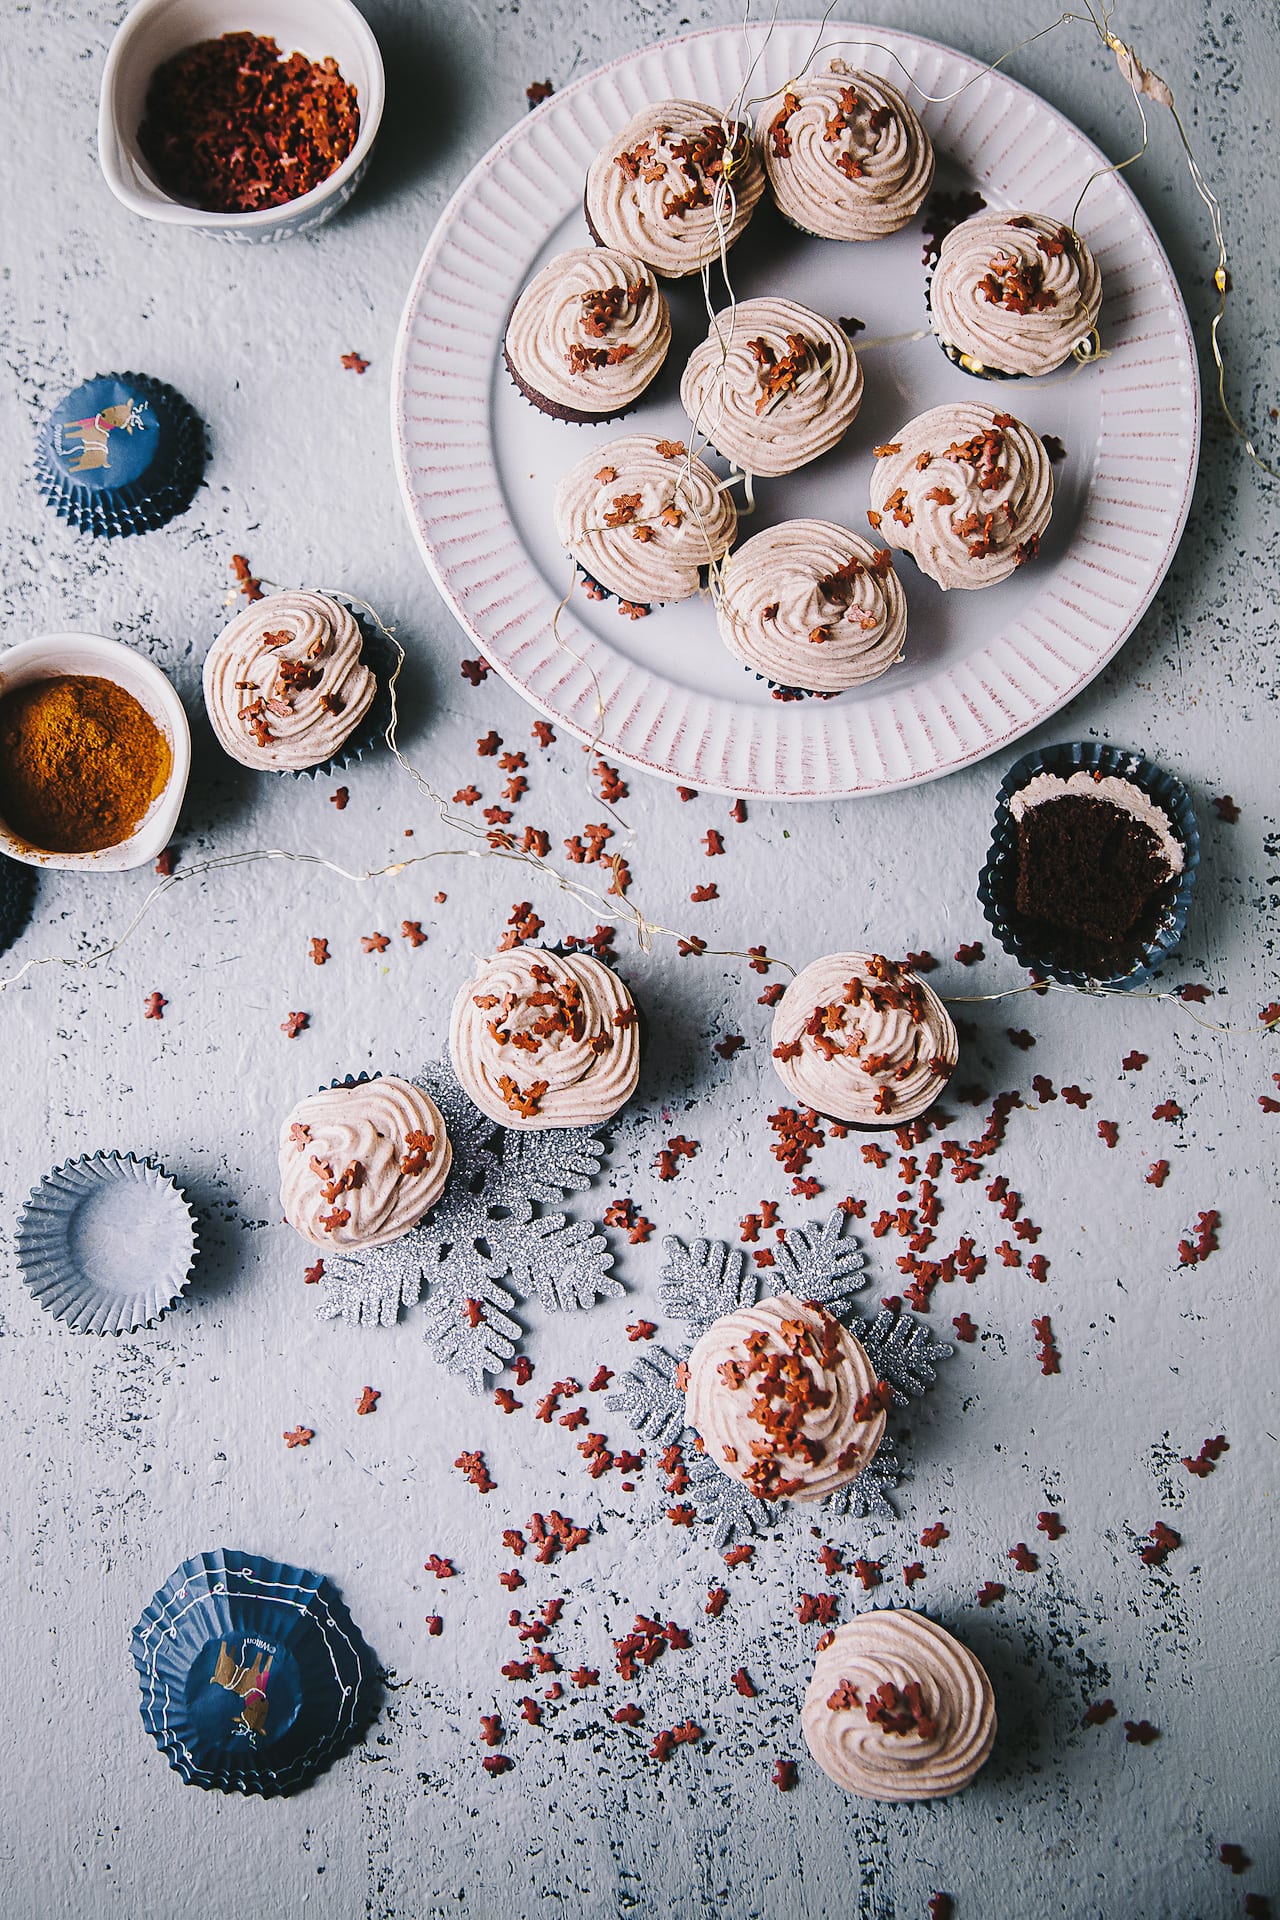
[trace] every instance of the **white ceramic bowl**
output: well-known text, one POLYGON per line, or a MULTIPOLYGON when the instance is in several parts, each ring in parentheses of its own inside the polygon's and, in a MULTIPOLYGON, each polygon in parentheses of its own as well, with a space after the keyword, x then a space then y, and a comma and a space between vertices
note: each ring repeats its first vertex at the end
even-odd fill
POLYGON ((0 816, 0 851, 28 865, 50 869, 128 870, 153 862, 171 839, 189 778, 191 759, 190 733, 186 713, 172 685, 160 669, 129 647, 107 638, 81 633, 43 635, 0 652, 0 695, 27 684, 65 674, 89 675, 111 680, 135 696, 164 734, 171 748, 172 766, 169 781, 128 840, 92 853, 60 853, 41 850, 13 833, 0 816))
POLYGON ((183 0, 139 0, 116 33, 103 73, 99 120, 99 158, 104 177, 115 196, 133 212, 161 222, 195 229, 219 238, 247 242, 274 242, 319 225, 338 211, 354 192, 369 162, 384 104, 384 70, 376 38, 351 0, 183 0), (314 61, 332 56, 359 99, 360 125, 356 146, 340 167, 308 193, 281 206, 244 213, 212 213, 174 200, 155 183, 136 143, 149 85, 155 70, 173 55, 199 42, 241 30, 275 38, 285 56, 297 49, 314 61))

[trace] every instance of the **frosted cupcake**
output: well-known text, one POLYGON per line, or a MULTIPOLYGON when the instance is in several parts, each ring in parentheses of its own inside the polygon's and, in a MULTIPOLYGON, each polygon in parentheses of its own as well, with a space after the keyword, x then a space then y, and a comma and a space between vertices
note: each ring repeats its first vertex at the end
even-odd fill
POLYGON ((773 297, 744 301, 716 316, 706 340, 693 351, 681 381, 681 402, 696 428, 722 455, 747 472, 768 477, 789 473, 815 459, 838 443, 860 410, 863 394, 862 369, 842 327, 796 302, 773 297))
POLYGON ((935 177, 933 146, 917 115, 894 86, 868 73, 851 69, 837 58, 826 71, 795 80, 764 104, 756 128, 773 197, 786 220, 819 237, 850 241, 874 240, 894 233, 916 217, 935 177))
POLYGON ((686 1415, 716 1466, 764 1500, 816 1501, 857 1478, 873 1457, 884 1435, 885 1415, 875 1370, 857 1338, 823 1309, 782 1293, 719 1319, 701 1336, 689 1356, 686 1415))
POLYGON ((878 955, 852 952, 830 955, 811 963, 792 980, 775 1009, 772 1031, 773 1060, 779 1076, 797 1103, 844 1122, 865 1127, 894 1126, 918 1116, 938 1098, 958 1063, 956 1029, 945 1007, 931 989, 905 966, 878 955))
POLYGON ((508 321, 504 343, 504 360, 517 387, 533 404, 554 417, 569 421, 603 420, 625 413, 655 379, 665 360, 671 337, 670 311, 651 270, 637 257, 603 248, 582 248, 560 254, 539 272, 521 294, 508 321))
POLYGON ((521 1130, 590 1127, 611 1118, 635 1092, 639 1074, 638 1015, 626 986, 612 970, 591 955, 519 947, 492 956, 458 992, 451 1016, 450 1049, 455 1071, 466 1093, 480 1110, 505 1127, 521 1130))
POLYGON ((901 656, 906 630, 906 601, 893 567, 891 553, 828 521, 794 520, 760 532, 727 556, 716 587, 716 619, 723 644, 745 665, 777 684, 814 691, 838 692, 866 682, 887 670, 901 656))
POLYGON ((362 658, 362 632, 350 611, 326 595, 305 590, 271 595, 246 608, 222 631, 206 655, 203 671, 204 698, 211 725, 224 751, 246 767, 278 771, 302 771, 320 766, 335 756, 367 716, 377 693, 376 677, 362 658))
POLYGON ((878 447, 871 479, 869 522, 891 546, 909 553, 921 570, 943 588, 975 589, 999 583, 1036 555, 1053 508, 1053 476, 1048 454, 1034 430, 1012 416, 975 401, 939 406, 909 421, 890 442, 878 447))
POLYGON ((556 491, 554 511, 557 536, 589 576, 629 603, 680 601, 698 592, 703 570, 720 559, 733 542, 737 521, 736 509, 728 491, 704 463, 688 454, 684 443, 637 434, 615 440, 586 454, 562 479, 556 491))
POLYGON ((729 120, 714 108, 698 102, 669 99, 641 109, 601 151, 588 171, 584 199, 585 218, 594 239, 605 247, 638 257, 660 275, 678 279, 698 272, 736 242, 747 225, 764 189, 764 170, 748 124, 729 120))
POLYGON ((1075 230, 1034 213, 984 211, 962 222, 944 238, 928 292, 931 326, 949 359, 966 371, 981 376, 1021 377, 1047 375, 1092 342, 1102 297, 1101 275, 1089 247, 1075 230))
POLYGON ((279 1148, 282 1206, 288 1223, 317 1247, 346 1251, 386 1245, 410 1231, 441 1196, 451 1165, 452 1151, 441 1113, 424 1090, 394 1075, 334 1086, 298 1101, 282 1125, 279 1148))
POLYGON ((968 1784, 987 1760, 995 1739, 996 1721, 992 1684, 977 1658, 948 1632, 918 1612, 899 1608, 870 1611, 837 1628, 818 1653, 800 1716, 804 1737, 815 1760, 843 1792, 885 1802, 914 1802, 950 1796, 968 1784))

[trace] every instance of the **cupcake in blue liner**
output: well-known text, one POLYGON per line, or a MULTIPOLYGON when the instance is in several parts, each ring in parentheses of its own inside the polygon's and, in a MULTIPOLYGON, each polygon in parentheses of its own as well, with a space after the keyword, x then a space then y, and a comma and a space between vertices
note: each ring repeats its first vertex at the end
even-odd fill
POLYGON ((47 503, 74 527, 108 539, 148 531, 166 523, 189 505, 203 477, 206 458, 205 430, 189 403, 171 387, 144 374, 126 373, 94 377, 75 389, 55 409, 39 432, 34 467, 47 503))
POLYGON ((209 1789, 272 1796, 296 1792, 364 1732, 378 1711, 378 1664, 332 1584, 319 1574, 226 1548, 185 1561, 151 1600, 132 1632, 132 1655, 140 1678, 142 1722, 185 1783, 209 1789))
POLYGON ((152 1324, 174 1305, 189 1283, 198 1251, 197 1219, 184 1193, 156 1161, 103 1150, 65 1163, 34 1186, 18 1216, 14 1256, 22 1282, 44 1308, 76 1332, 120 1334, 152 1324))
POLYGON ((16 941, 25 929, 30 919, 36 891, 36 869, 0 854, 0 954, 5 953, 16 941))
POLYGON ((1189 798, 1181 782, 1134 750, 1096 742, 1076 742, 1042 748, 1020 758, 999 788, 992 842, 977 888, 984 914, 1004 949, 1025 967, 1046 978, 1078 988, 1130 988, 1146 983, 1176 948, 1183 935, 1199 860, 1199 832, 1189 798))
POLYGON ((341 770, 359 760, 385 733, 391 715, 391 680, 399 660, 397 649, 372 620, 341 598, 315 591, 289 590, 265 597, 242 609, 214 641, 204 661, 203 686, 206 710, 218 742, 231 757, 254 770, 308 777, 341 770))

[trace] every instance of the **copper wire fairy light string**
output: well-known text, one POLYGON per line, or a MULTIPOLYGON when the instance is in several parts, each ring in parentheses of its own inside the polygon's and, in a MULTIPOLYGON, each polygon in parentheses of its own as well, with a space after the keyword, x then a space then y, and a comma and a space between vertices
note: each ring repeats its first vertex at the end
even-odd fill
MULTIPOLYGON (((655 935, 689 943, 689 936, 648 919, 639 906, 617 892, 609 896, 572 879, 531 850, 495 845, 489 833, 458 816, 399 748, 397 683, 406 656, 398 641, 368 602, 343 594, 370 616, 397 653, 396 665, 389 682, 391 712, 384 739, 395 760, 433 802, 442 825, 486 844, 469 850, 441 848, 358 873, 316 854, 277 849, 250 850, 212 857, 165 878, 147 894, 119 937, 89 956, 36 956, 0 982, 0 992, 36 968, 55 964, 83 971, 116 953, 148 915, 154 903, 173 887, 209 873, 265 859, 321 866, 339 877, 358 883, 394 876, 413 866, 441 858, 509 859, 550 878, 561 891, 600 912, 607 921, 627 920, 642 951, 651 949, 655 935)), ((1069 11, 1009 48, 948 94, 932 95, 919 87, 892 46, 864 38, 823 43, 823 33, 837 0, 830 0, 812 47, 796 76, 806 73, 819 53, 843 46, 873 46, 900 67, 910 88, 932 105, 951 101, 988 73, 998 71, 1014 54, 1067 24, 1089 25, 1113 55, 1131 90, 1142 124, 1142 143, 1126 160, 1096 171, 1084 184, 1073 217, 1094 180, 1130 167, 1148 150, 1149 133, 1143 95, 1169 108, 1195 189, 1209 213, 1217 252, 1213 281, 1219 301, 1209 330, 1220 408, 1251 461, 1271 477, 1280 477, 1280 471, 1260 456, 1225 395, 1225 357, 1219 334, 1231 286, 1220 204, 1197 162, 1170 88, 1110 28, 1111 11, 1084 0, 1086 15, 1069 11)), ((763 41, 747 67, 732 109, 722 119, 726 159, 713 188, 712 213, 731 323, 738 307, 727 265, 729 222, 737 203, 732 186, 734 130, 739 116, 772 96, 747 97, 751 80, 770 43, 778 15, 777 0, 763 41)), ((1051 982, 1029 982, 991 994, 952 997, 954 1005, 993 1003, 1027 992, 1056 992, 1177 1002, 1197 1026, 1223 1035, 1268 1032, 1280 1025, 1280 1017, 1248 1029, 1212 1022, 1195 1013, 1175 989, 1148 994, 1117 988, 1078 988, 1051 982)), ((553 636, 592 676, 597 708, 597 729, 583 751, 598 752, 603 741, 604 701, 595 667, 566 642, 558 624, 576 584, 576 570, 552 620, 553 636)), ((695 501, 692 509, 709 551, 709 586, 714 597, 719 581, 719 558, 695 501)), ((700 273, 708 315, 714 327, 717 317, 711 299, 708 263, 700 273)), ((709 957, 760 959, 741 950, 702 948, 709 957)), ((629 835, 633 830, 609 802, 601 802, 629 835)), ((766 962, 796 973, 791 962, 764 955, 766 962)), ((751 477, 734 473, 722 485, 731 486, 751 477)), ((752 18, 749 0, 742 21, 744 36, 752 18)), ((617 883, 620 855, 608 861, 617 883)), ((686 474, 691 475, 692 452, 686 451, 686 474)))

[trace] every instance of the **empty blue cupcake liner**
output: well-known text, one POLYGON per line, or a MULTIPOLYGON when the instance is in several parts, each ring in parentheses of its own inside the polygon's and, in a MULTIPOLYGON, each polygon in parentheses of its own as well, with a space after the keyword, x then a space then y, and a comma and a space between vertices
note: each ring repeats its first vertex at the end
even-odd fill
POLYGON ((1130 989, 1147 983, 1178 947, 1184 933, 1200 857, 1200 831, 1183 783, 1135 750, 1089 741, 1048 746, 1025 755, 1006 774, 998 792, 992 842, 978 882, 978 896, 985 917, 1004 950, 1027 969, 1061 984, 1088 990, 1100 987, 1130 989), (1118 974, 1094 975, 1061 964, 1053 958, 1053 931, 1028 921, 1017 912, 1018 845, 1017 824, 1009 810, 1009 800, 1038 774, 1047 773, 1066 779, 1079 770, 1120 777, 1135 786, 1163 811, 1182 847, 1185 861, 1153 937, 1142 946, 1131 966, 1118 974))
POLYGON ((226 1548, 186 1560, 153 1597, 133 1629, 131 1648, 140 1683, 142 1722, 183 1782, 210 1790, 276 1796, 298 1791, 361 1734, 377 1712, 378 1663, 329 1580, 313 1572, 226 1548))
POLYGON ((167 384, 145 375, 128 372, 94 377, 73 391, 44 423, 37 444, 34 466, 46 502, 75 529, 108 539, 156 529, 186 509, 202 481, 207 453, 204 425, 184 397, 167 384), (59 417, 72 401, 86 408, 85 418, 109 402, 112 394, 124 393, 151 406, 159 435, 154 461, 134 477, 113 482, 107 470, 101 480, 78 479, 57 439, 65 423, 59 417))
POLYGON ((27 864, 0 854, 0 954, 5 953, 21 935, 30 920, 37 884, 36 870, 27 864))
POLYGON ((30 1193, 19 1214, 15 1238, 15 1263, 21 1280, 41 1306, 76 1332, 121 1334, 151 1325, 173 1306, 189 1283, 198 1251, 197 1221, 184 1193, 156 1161, 110 1150, 68 1161, 43 1177, 30 1193))

